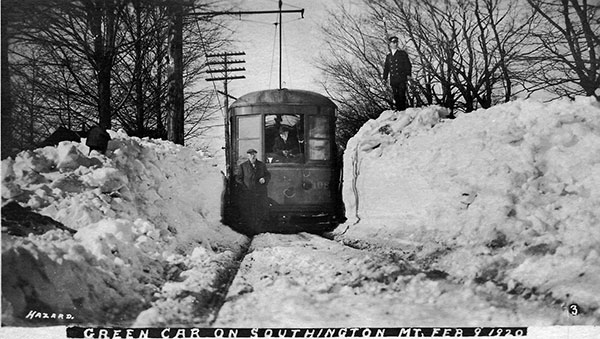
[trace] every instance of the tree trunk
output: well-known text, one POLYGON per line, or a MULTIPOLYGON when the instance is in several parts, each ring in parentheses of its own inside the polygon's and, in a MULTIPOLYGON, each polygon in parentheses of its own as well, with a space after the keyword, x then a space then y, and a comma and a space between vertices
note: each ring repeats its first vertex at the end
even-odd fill
POLYGON ((91 31, 94 35, 94 57, 97 68, 98 104, 99 122, 99 126, 105 129, 111 129, 111 81, 112 55, 113 49, 111 45, 115 15, 113 8, 107 3, 96 2, 88 4, 88 20, 91 31), (103 19, 106 21, 103 26, 103 19))
POLYGON ((157 59, 157 68, 156 83, 154 99, 154 103, 156 115, 156 123, 157 129, 162 138, 164 138, 163 131, 164 133, 164 127, 163 122, 161 100, 162 96, 161 93, 163 85, 162 80, 163 73, 163 69, 162 65, 163 61, 161 57, 161 47, 162 39, 159 37, 157 45, 157 55, 159 56, 157 59))
POLYGON ((13 141, 12 128, 13 130, 12 121, 12 103, 10 91, 10 77, 8 63, 8 44, 7 23, 5 18, 3 17, 1 27, 1 150, 2 158, 8 156, 11 151, 13 141))
POLYGON ((98 84, 99 100, 98 104, 99 116, 99 126, 105 129, 111 129, 111 91, 110 87, 111 73, 111 66, 103 63, 98 73, 98 84))
POLYGON ((144 125, 144 108, 142 75, 141 74, 142 64, 143 60, 142 55, 142 34, 141 11, 141 5, 139 0, 135 0, 134 3, 136 14, 136 38, 134 46, 135 54, 134 79, 135 83, 135 95, 136 117, 136 123, 137 135, 141 137, 145 136, 144 125))
POLYGON ((182 0, 177 0, 172 7, 172 26, 170 31, 169 48, 170 61, 172 62, 171 73, 169 77, 170 81, 169 86, 170 104, 168 127, 168 140, 178 144, 184 145, 184 113, 183 90, 183 35, 183 4, 182 0))

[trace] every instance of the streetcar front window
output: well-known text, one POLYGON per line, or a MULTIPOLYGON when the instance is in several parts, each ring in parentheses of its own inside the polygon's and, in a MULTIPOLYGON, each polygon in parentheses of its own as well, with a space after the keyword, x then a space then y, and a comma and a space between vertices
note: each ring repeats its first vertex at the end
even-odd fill
POLYGON ((266 159, 267 163, 304 163, 304 116, 301 114, 270 114, 265 116, 265 143, 266 159))
POLYGON ((309 160, 329 160, 331 156, 329 118, 326 116, 309 116, 308 149, 309 160))
POLYGON ((246 153, 248 149, 254 149, 259 152, 258 157, 260 159, 262 155, 261 148, 261 141, 260 137, 261 129, 261 115, 251 115, 249 116, 238 116, 238 133, 237 137, 238 143, 238 163, 246 160, 246 153))

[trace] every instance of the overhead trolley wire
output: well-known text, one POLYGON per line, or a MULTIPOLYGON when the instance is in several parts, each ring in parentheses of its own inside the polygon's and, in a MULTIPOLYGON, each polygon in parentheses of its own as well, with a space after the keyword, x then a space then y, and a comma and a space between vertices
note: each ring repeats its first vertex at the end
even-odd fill
POLYGON ((242 19, 241 18, 237 20, 239 21, 248 22, 261 24, 268 25, 272 25, 276 23, 270 22, 260 21, 256 20, 242 19))
MULTIPOLYGON (((283 3, 284 6, 291 7, 298 9, 302 9, 302 8, 297 6, 286 3, 283 3)), ((274 3, 278 3, 278 0, 269 0, 269 1, 274 3)))

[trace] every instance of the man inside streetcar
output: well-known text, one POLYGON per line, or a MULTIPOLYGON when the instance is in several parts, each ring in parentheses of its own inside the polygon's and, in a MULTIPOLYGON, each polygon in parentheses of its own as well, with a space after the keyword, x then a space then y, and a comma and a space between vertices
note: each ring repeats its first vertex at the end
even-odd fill
POLYGON ((289 128, 285 126, 281 126, 279 129, 279 133, 276 137, 273 144, 273 152, 278 155, 287 158, 294 158, 300 153, 300 149, 298 141, 295 137, 290 136, 289 128))

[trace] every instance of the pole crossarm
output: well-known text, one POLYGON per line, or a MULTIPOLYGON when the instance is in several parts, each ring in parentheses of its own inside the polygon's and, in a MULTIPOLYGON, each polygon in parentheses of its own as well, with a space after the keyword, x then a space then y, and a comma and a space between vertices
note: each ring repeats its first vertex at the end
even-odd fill
POLYGON ((242 55, 246 55, 244 51, 240 51, 238 52, 231 52, 217 53, 209 54, 205 55, 208 57, 222 57, 227 56, 242 55))
POLYGON ((253 11, 226 11, 204 12, 196 12, 186 14, 192 16, 207 16, 228 15, 237 15, 242 16, 240 15, 262 14, 285 13, 300 13, 303 19, 304 17, 304 9, 300 9, 296 10, 275 10, 253 11))
POLYGON ((208 81, 214 81, 229 80, 240 79, 244 79, 247 77, 243 76, 227 76, 227 77, 209 78, 205 80, 208 81))
POLYGON ((245 67, 237 67, 229 68, 230 64, 234 64, 245 63, 245 60, 239 59, 229 59, 233 56, 245 55, 245 52, 240 51, 238 52, 227 52, 206 54, 206 66, 216 65, 220 68, 216 69, 208 69, 206 72, 210 74, 218 73, 222 76, 204 79, 211 82, 218 81, 223 81, 224 91, 220 91, 215 88, 216 92, 225 96, 224 108, 225 110, 224 119, 225 141, 225 150, 227 173, 228 176, 232 176, 230 162, 231 164, 230 137, 230 117, 228 109, 229 109, 229 99, 238 100, 228 93, 228 82, 237 79, 245 79, 246 77, 242 75, 234 76, 229 75, 233 72, 245 71, 245 67), (211 60, 208 58, 214 58, 211 60))
MULTIPOLYGON (((206 62, 205 65, 222 65, 223 63, 223 61, 208 61, 210 62, 206 62)), ((247 61, 243 60, 227 60, 228 65, 229 64, 238 63, 244 63, 247 61)))
MULTIPOLYGON (((273 14, 275 13, 279 15, 278 25, 279 27, 279 88, 282 89, 282 47, 281 49, 282 41, 282 14, 287 13, 300 13, 302 18, 304 18, 304 8, 300 9, 282 10, 283 1, 279 0, 278 3, 279 10, 267 10, 245 11, 222 11, 200 12, 192 12, 185 15, 194 17, 207 16, 232 15, 240 16, 244 15, 267 14, 273 14)), ((207 55, 207 57, 225 57, 225 68, 228 63, 235 63, 227 60, 227 56, 238 55, 243 55, 246 53, 240 52, 236 52, 244 54, 228 53, 222 53, 207 55)), ((228 69, 225 73, 225 80, 230 79, 234 79, 227 76, 228 69)), ((206 63, 209 65, 215 65, 215 62, 206 63)))
POLYGON ((223 72, 221 73, 228 72, 244 71, 247 69, 243 68, 226 68, 228 69, 223 69, 209 70, 205 72, 208 73, 216 73, 223 72))
MULTIPOLYGON (((229 76, 229 72, 240 71, 244 71, 246 68, 228 68, 228 65, 236 63, 244 63, 246 60, 230 60, 229 57, 237 55, 245 55, 245 52, 231 52, 229 53, 222 53, 206 54, 207 59, 218 57, 223 59, 217 61, 211 60, 207 60, 206 65, 218 65, 224 68, 217 70, 210 70, 206 73, 217 73, 221 72, 224 76, 215 78, 206 79, 206 81, 223 81, 224 85, 224 91, 216 91, 225 96, 225 112, 224 116, 225 142, 225 155, 227 160, 226 171, 229 178, 233 175, 230 164, 234 161, 231 157, 230 144, 230 126, 229 103, 228 105, 229 98, 236 100, 236 98, 228 94, 228 84, 229 80, 241 79, 245 79, 245 76, 229 76)), ((198 12, 188 13, 187 16, 196 17, 207 16, 211 17, 221 15, 236 15, 241 17, 242 15, 269 14, 277 13, 279 17, 279 87, 281 90, 281 73, 282 53, 281 49, 282 31, 282 13, 300 13, 302 18, 304 18, 304 9, 292 10, 282 10, 283 1, 279 0, 278 3, 279 10, 247 11, 226 11, 204 12, 198 12)))

